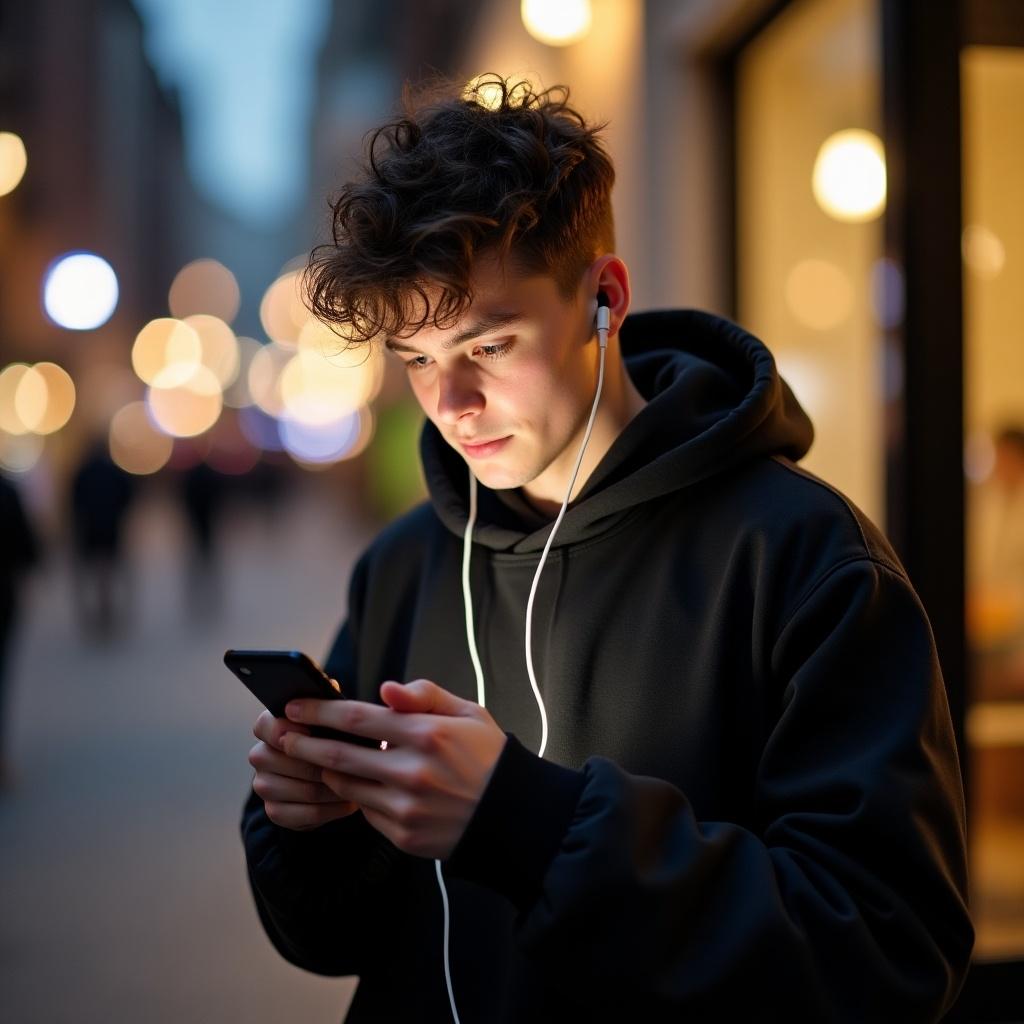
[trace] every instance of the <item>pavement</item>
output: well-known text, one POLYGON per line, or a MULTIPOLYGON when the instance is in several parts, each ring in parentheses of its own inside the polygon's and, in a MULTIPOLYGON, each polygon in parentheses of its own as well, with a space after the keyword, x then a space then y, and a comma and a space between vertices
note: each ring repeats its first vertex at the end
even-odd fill
POLYGON ((369 533, 328 500, 324 487, 291 496, 274 521, 251 508, 233 512, 223 536, 223 610, 218 614, 196 607, 186 588, 183 524, 167 498, 153 494, 136 509, 129 541, 135 567, 131 624, 121 636, 104 644, 84 638, 76 623, 67 560, 58 554, 33 578, 12 659, 7 721, 12 780, 0 796, 0 1019, 7 1024, 89 1024, 215 1022, 339 1024, 351 997, 354 979, 323 978, 301 971, 278 957, 261 929, 248 888, 237 822, 252 773, 246 759, 259 706, 220 662, 226 647, 300 648, 321 660, 344 610, 348 574, 369 533))

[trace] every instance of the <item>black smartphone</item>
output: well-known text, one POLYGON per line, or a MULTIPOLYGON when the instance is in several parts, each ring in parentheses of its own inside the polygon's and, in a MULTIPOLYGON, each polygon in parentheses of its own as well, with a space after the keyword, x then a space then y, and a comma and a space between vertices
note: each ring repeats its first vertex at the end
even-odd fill
MULTIPOLYGON (((225 652, 224 663, 276 718, 286 718, 285 707, 290 700, 303 698, 326 699, 345 699, 338 681, 330 678, 308 655, 299 651, 277 650, 232 650, 225 652)), ((381 744, 373 739, 320 726, 309 726, 312 735, 326 738, 337 739, 364 746, 377 748, 381 744)))

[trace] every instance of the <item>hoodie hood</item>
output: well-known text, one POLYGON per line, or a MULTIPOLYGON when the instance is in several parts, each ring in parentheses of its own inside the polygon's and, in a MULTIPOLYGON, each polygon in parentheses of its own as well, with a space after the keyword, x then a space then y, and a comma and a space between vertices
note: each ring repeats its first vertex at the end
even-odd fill
MULTIPOLYGON (((630 314, 622 324, 619 337, 627 372, 647 404, 624 428, 566 512, 552 545, 556 549, 579 543, 603 533, 640 504, 687 487, 755 457, 781 454, 796 462, 808 452, 813 439, 813 425, 784 380, 778 374, 773 356, 761 341, 727 319, 697 309, 630 314)), ((515 553, 540 552, 552 525, 533 516, 515 491, 493 491, 478 483, 478 512, 472 541, 494 550, 515 553)), ((469 508, 469 468, 428 419, 421 434, 421 456, 431 500, 443 524, 459 537, 464 533, 469 508)))

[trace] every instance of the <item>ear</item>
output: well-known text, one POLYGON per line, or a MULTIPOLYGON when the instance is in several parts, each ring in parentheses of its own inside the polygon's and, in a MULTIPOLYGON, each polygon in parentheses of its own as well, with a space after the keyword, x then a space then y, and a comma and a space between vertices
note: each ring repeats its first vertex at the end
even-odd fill
POLYGON ((595 260, 584 277, 586 290, 586 301, 592 305, 598 292, 602 290, 607 298, 610 314, 609 337, 615 336, 628 311, 631 297, 628 269, 622 259, 613 254, 604 254, 595 260))

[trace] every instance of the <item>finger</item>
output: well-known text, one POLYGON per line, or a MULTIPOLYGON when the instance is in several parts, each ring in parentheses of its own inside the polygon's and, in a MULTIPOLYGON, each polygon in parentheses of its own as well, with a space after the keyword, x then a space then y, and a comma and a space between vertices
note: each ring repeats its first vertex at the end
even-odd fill
POLYGON ((390 788, 369 780, 324 768, 322 775, 324 784, 339 798, 353 802, 363 808, 367 808, 382 814, 392 815, 396 813, 396 801, 399 795, 390 788))
POLYGON ((366 702, 351 700, 327 700, 306 699, 289 702, 286 709, 289 723, 303 723, 308 726, 320 725, 376 740, 387 740, 389 745, 405 741, 409 733, 408 723, 389 708, 366 702))
POLYGON ((258 771, 287 776, 295 779, 316 781, 319 777, 320 766, 287 755, 260 741, 250 750, 248 761, 258 771))
POLYGON ((388 681, 382 684, 380 694, 383 701, 393 710, 405 713, 415 712, 463 717, 472 713, 480 706, 455 695, 428 679, 418 679, 403 685, 393 681, 388 681))
POLYGON ((253 791, 265 801, 289 803, 322 803, 326 804, 338 802, 339 796, 321 781, 304 781, 271 773, 257 772, 252 783, 253 791))
POLYGON ((349 816, 359 809, 356 805, 343 801, 333 804, 311 804, 278 802, 265 802, 265 810, 269 819, 276 824, 289 829, 303 831, 318 827, 328 822, 349 816))
POLYGON ((400 784, 402 772, 407 768, 405 760, 398 755, 398 751, 382 751, 376 748, 368 748, 342 741, 291 734, 285 738, 286 751, 291 756, 321 767, 380 783, 400 784))
POLYGON ((253 733, 257 738, 278 749, 282 749, 281 738, 285 732, 293 730, 301 732, 308 735, 309 731, 306 727, 290 721, 285 718, 277 718, 265 710, 259 716, 253 729, 253 733))

